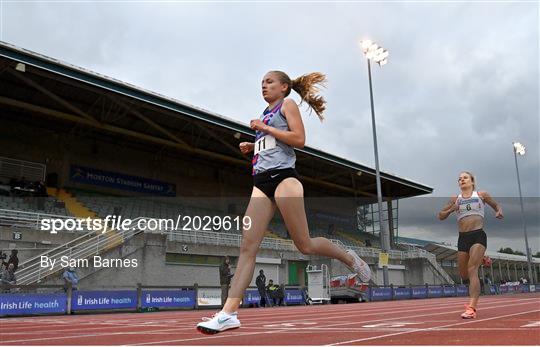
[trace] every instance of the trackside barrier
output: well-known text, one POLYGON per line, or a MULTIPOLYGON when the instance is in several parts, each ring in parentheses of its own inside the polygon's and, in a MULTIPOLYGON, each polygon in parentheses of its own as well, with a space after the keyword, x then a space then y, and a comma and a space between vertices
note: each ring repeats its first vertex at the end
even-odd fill
MULTIPOLYGON (((197 302, 199 307, 221 307, 221 286, 200 286, 197 295, 197 302)), ((306 305, 306 289, 298 286, 285 286, 284 291, 283 304, 287 306, 296 305, 306 305)), ((242 307, 248 307, 252 305, 258 306, 260 302, 260 295, 256 287, 250 287, 245 290, 242 302, 242 307)))
MULTIPOLYGON (((221 287, 215 286, 200 287, 196 284, 192 286, 147 286, 138 284, 136 288, 130 289, 108 290, 74 290, 57 285, 5 285, 1 287, 0 300, 0 317, 9 316, 68 314, 75 312, 110 311, 147 311, 163 309, 193 309, 217 307, 221 307, 221 287), (30 293, 25 291, 36 291, 30 293)), ((426 285, 422 286, 394 287, 384 287, 368 286, 368 301, 396 300, 428 298, 468 296, 468 285, 456 285, 452 286, 444 285, 434 286, 426 285)), ((521 284, 519 285, 491 285, 488 290, 492 295, 507 293, 523 293, 536 292, 537 285, 521 284)), ((306 305, 306 300, 305 288, 297 287, 285 287, 284 305, 306 305)), ((248 288, 245 292, 243 305, 247 306, 259 303, 260 297, 257 288, 248 288)))
POLYGON ((0 293, 0 317, 8 316, 47 314, 69 314, 77 312, 123 310, 124 311, 142 311, 150 309, 197 309, 197 285, 184 287, 172 286, 144 286, 139 283, 135 289, 109 290, 74 290, 70 287, 66 288, 55 285, 10 285, 2 287, 3 293, 0 293), (25 291, 48 289, 57 291, 53 293, 19 293, 25 291))
MULTIPOLYGON (((421 286, 395 287, 393 285, 386 287, 369 286, 368 291, 368 301, 375 301, 392 300, 413 299, 437 298, 446 297, 450 297, 469 296, 468 285, 459 284, 455 285, 439 285, 435 286, 427 285, 421 286)), ((536 285, 532 284, 521 284, 517 285, 489 285, 489 294, 494 295, 508 293, 527 293, 536 291, 536 285)))

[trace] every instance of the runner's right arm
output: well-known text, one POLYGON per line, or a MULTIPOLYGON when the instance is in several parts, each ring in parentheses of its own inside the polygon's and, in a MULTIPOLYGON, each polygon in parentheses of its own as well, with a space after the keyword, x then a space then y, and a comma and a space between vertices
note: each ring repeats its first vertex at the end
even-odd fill
POLYGON ((247 154, 253 151, 255 146, 254 143, 248 142, 243 142, 239 144, 240 151, 244 154, 247 154))
POLYGON ((438 213, 438 217, 440 220, 444 220, 453 212, 457 210, 457 203, 456 205, 457 196, 453 196, 448 202, 446 206, 438 213))

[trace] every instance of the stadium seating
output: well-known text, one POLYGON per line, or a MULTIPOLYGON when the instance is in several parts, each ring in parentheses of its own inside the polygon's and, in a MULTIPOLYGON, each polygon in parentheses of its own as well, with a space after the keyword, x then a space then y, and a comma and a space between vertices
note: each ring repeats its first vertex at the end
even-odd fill
MULTIPOLYGON (((133 219, 138 217, 161 218, 176 220, 179 214, 185 216, 224 216, 228 214, 222 212, 205 208, 184 205, 179 202, 172 199, 157 199, 141 197, 135 198, 114 196, 74 189, 67 190, 89 209, 97 213, 100 217, 104 218, 108 215, 120 214, 125 218, 129 218, 133 219)), ((310 231, 312 237, 324 237, 338 240, 347 246, 363 246, 362 238, 352 233, 345 234, 341 233, 336 233, 329 235, 326 229, 320 228, 312 228, 310 231)), ((285 225, 280 216, 276 216, 271 221, 268 228, 269 232, 266 236, 286 239, 290 239, 285 225)), ((233 229, 226 231, 229 233, 240 233, 240 230, 233 229)))
POLYGON ((64 216, 68 216, 70 215, 64 207, 57 203, 57 200, 53 197, 46 197, 44 203, 44 209, 42 210, 38 209, 37 198, 24 198, 18 197, 0 196, 0 209, 19 211, 37 213, 57 215, 64 216))

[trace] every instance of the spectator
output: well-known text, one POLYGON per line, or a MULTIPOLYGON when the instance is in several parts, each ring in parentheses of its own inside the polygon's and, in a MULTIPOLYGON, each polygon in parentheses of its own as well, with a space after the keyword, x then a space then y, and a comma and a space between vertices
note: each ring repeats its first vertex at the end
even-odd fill
POLYGON ((266 278, 264 274, 264 271, 261 269, 256 279, 256 284, 260 297, 259 307, 266 307, 267 303, 266 286, 266 278))
POLYGON ((221 298, 221 302, 222 306, 223 306, 228 296, 229 287, 230 285, 230 281, 233 276, 231 273, 230 259, 229 256, 225 256, 225 257, 219 269, 220 279, 221 291, 222 289, 221 298))
POLYGON ((283 306, 284 302, 285 293, 285 289, 284 284, 280 284, 276 293, 276 297, 274 300, 275 304, 279 306, 283 306))
POLYGON ((0 250, 0 275, 1 275, 3 267, 7 267, 7 262, 5 260, 7 259, 7 255, 2 251, 4 250, 0 250))
POLYGON ((270 279, 268 284, 266 288, 267 289, 268 297, 270 298, 270 302, 272 306, 276 305, 277 301, 276 303, 277 292, 279 288, 279 286, 274 284, 272 279, 270 279))
POLYGON ((365 246, 368 247, 372 247, 372 244, 370 239, 366 239, 365 242, 365 246))
POLYGON ((64 291, 67 292, 69 285, 70 283, 72 287, 72 290, 77 290, 78 286, 79 279, 74 267, 68 267, 64 272, 62 276, 62 277, 64 281, 64 291))
POLYGON ((6 267, 6 268, 10 265, 8 264, 13 264, 14 266, 13 272, 17 272, 19 260, 17 256, 19 250, 13 249, 11 252, 11 254, 7 262, 3 262, 3 266, 4 264, 6 267))
POLYGON ((37 209, 41 211, 45 211, 45 202, 48 195, 44 181, 40 181, 37 183, 35 195, 37 200, 37 209))
POLYGON ((8 285, 15 285, 16 283, 16 277, 14 273, 14 264, 10 263, 4 270, 1 275, 1 281, 0 281, 4 290, 2 291, 7 292, 9 292, 9 289, 7 289, 8 285))

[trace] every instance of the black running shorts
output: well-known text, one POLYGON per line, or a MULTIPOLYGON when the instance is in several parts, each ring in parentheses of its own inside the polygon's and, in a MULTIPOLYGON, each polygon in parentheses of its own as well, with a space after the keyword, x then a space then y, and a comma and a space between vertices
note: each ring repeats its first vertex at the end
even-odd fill
POLYGON ((458 251, 466 252, 468 253, 471 247, 475 244, 481 244, 487 248, 487 236, 483 229, 478 229, 473 231, 463 232, 459 232, 458 243, 458 251))
POLYGON ((294 168, 289 168, 283 169, 270 170, 257 174, 253 176, 254 186, 261 190, 268 197, 272 199, 274 198, 274 194, 277 187, 283 180, 287 178, 292 177, 299 179, 298 174, 294 168))

